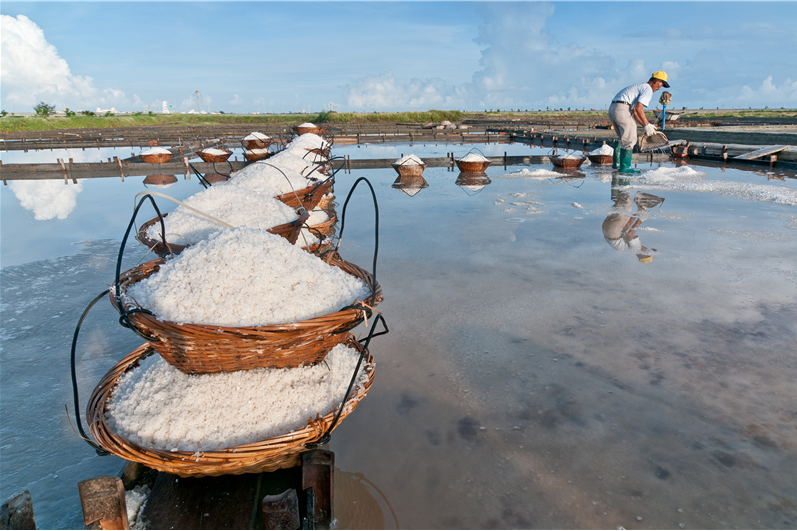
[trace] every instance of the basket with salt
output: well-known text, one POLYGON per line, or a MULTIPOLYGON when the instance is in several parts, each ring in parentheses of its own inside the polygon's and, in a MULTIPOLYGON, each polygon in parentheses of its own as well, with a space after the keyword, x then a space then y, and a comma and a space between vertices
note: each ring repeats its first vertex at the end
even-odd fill
POLYGON ((306 222, 309 229, 314 232, 325 236, 329 234, 337 221, 337 216, 334 210, 325 210, 317 207, 309 213, 309 217, 306 222))
POLYGON ((276 196, 277 199, 289 206, 296 208, 302 207, 309 211, 317 207, 323 198, 332 187, 334 183, 334 179, 330 178, 328 179, 311 185, 295 192, 290 192, 276 196))
POLYGON ((224 149, 209 148, 197 152, 197 155, 205 162, 209 163, 218 162, 222 162, 228 160, 232 154, 232 150, 224 149))
POLYGON ((482 155, 474 153, 470 153, 462 158, 457 160, 456 163, 459 169, 463 173, 483 173, 490 164, 490 161, 482 155))
POLYGON ((94 390, 87 405, 86 414, 90 433, 102 448, 124 459, 182 477, 195 477, 266 472, 296 466, 308 445, 319 442, 355 409, 368 392, 374 380, 375 368, 373 357, 366 351, 351 392, 342 408, 345 386, 364 347, 349 334, 335 352, 341 359, 329 364, 340 373, 332 379, 325 364, 293 370, 301 373, 287 376, 282 386, 289 395, 272 397, 263 382, 272 382, 275 375, 269 368, 260 371, 267 374, 238 373, 249 385, 232 387, 227 375, 206 375, 182 376, 168 373, 169 368, 154 366, 151 345, 143 345, 124 358, 105 375, 94 390), (167 395, 174 382, 181 384, 180 389, 170 397, 169 406, 156 403, 154 412, 133 401, 128 392, 136 377, 143 378, 156 375, 167 395), (291 398, 289 385, 291 377, 307 389, 298 399, 317 401, 313 393, 328 380, 335 386, 325 404, 309 403, 306 408, 317 413, 304 413, 291 398), (192 400, 202 401, 218 387, 225 396, 225 400, 216 400, 214 406, 226 409, 203 420, 190 413, 197 406, 192 400), (230 433, 223 441, 220 436, 206 443, 186 442, 186 435, 196 437, 197 432, 209 433, 214 431, 230 433), (158 441, 144 433, 149 424, 159 424, 158 441), (283 416, 275 422, 270 418, 281 412, 283 416), (219 449, 204 449, 206 444, 219 449), (240 407, 231 406, 233 399, 240 407))
POLYGON ((306 122, 299 125, 295 126, 295 131, 297 135, 303 135, 309 133, 317 134, 320 132, 320 128, 312 123, 306 122))
POLYGON ((393 163, 391 165, 401 177, 410 176, 422 176, 423 172, 427 166, 421 159, 416 156, 411 154, 403 157, 397 160, 393 163))
POLYGON ((588 158, 592 164, 601 165, 608 165, 613 163, 614 149, 610 146, 604 143, 601 147, 596 149, 592 151, 588 154, 588 158))
POLYGON ((252 162, 260 160, 264 160, 272 156, 274 154, 266 148, 258 148, 256 149, 248 149, 244 151, 244 156, 248 162, 252 162))
POLYGON ((269 147, 273 140, 271 137, 258 132, 253 132, 242 139, 241 143, 245 150, 265 149, 269 147))
POLYGON ((562 156, 551 156, 550 159, 555 167, 564 168, 576 168, 581 166, 586 159, 586 157, 579 156, 574 154, 567 154, 562 156))
POLYGON ((409 196, 412 197, 419 193, 423 189, 429 186, 427 181, 421 175, 400 175, 391 186, 392 188, 400 190, 409 196))
POLYGON ((109 297, 125 323, 150 340, 153 347, 167 362, 186 373, 207 373, 237 371, 261 367, 294 367, 318 362, 352 329, 364 320, 382 300, 382 290, 372 275, 361 268, 344 260, 336 253, 328 253, 323 261, 286 242, 262 231, 242 227, 217 233, 187 250, 174 260, 160 259, 144 263, 121 274, 109 297))
POLYGON ((169 162, 172 158, 173 154, 168 150, 164 148, 158 147, 153 147, 143 152, 139 155, 143 162, 148 163, 164 163, 169 162))
POLYGON ((162 188, 166 188, 179 181, 175 175, 159 174, 157 175, 149 175, 144 178, 143 184, 148 185, 154 186, 162 188))

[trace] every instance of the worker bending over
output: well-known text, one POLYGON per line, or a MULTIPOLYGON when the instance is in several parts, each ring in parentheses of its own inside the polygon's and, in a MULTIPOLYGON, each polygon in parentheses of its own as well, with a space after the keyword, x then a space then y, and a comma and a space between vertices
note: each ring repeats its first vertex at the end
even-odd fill
POLYGON ((651 135, 655 133, 655 127, 649 123, 645 115, 645 108, 650 102, 654 92, 658 91, 662 86, 668 88, 667 75, 664 71, 657 71, 652 74, 648 82, 629 86, 617 93, 611 103, 608 113, 611 122, 618 137, 614 150, 613 168, 619 169, 620 173, 640 173, 631 167, 633 149, 637 141, 637 124, 645 128, 645 135, 651 135))

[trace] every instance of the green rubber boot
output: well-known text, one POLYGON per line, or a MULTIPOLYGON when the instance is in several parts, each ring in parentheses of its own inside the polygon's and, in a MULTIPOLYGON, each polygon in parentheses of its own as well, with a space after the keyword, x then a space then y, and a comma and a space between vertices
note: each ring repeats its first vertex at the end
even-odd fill
POLYGON ((620 150, 622 146, 621 142, 618 140, 614 146, 613 160, 612 169, 618 169, 620 165, 620 150))
POLYGON ((619 174, 638 174, 642 172, 633 168, 632 165, 632 160, 633 150, 629 149, 620 148, 620 159, 619 174))

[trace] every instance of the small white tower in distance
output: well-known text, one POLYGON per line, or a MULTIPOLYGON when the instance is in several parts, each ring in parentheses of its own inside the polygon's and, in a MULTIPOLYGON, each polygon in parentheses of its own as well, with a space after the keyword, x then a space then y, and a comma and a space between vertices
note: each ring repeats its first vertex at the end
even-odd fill
POLYGON ((162 108, 162 113, 165 114, 170 114, 170 113, 167 102, 165 101, 163 101, 162 108))

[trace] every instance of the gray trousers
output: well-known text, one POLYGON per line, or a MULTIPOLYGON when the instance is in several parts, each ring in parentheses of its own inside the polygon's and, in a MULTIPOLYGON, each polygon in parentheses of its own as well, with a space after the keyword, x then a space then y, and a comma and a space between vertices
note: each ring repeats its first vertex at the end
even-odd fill
POLYGON ((620 141, 624 149, 633 149, 637 142, 637 130, 638 124, 631 114, 631 110, 629 105, 622 103, 612 103, 609 108, 608 113, 609 118, 620 141))

